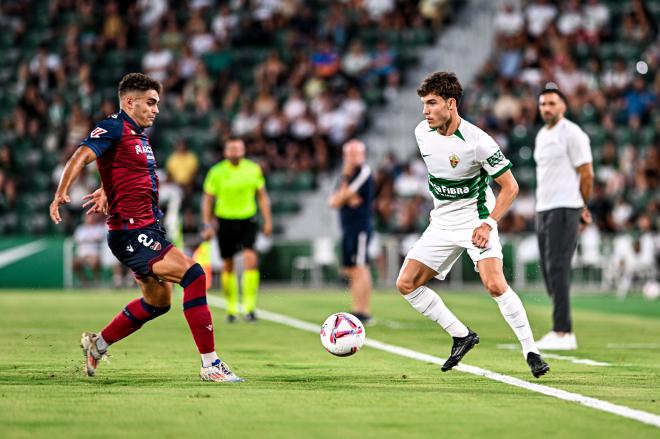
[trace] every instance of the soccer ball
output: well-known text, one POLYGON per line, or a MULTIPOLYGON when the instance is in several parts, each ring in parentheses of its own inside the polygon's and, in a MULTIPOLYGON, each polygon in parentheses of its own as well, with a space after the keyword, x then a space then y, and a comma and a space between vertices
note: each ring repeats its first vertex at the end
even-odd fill
POLYGON ((660 295, 660 283, 653 281, 648 281, 643 287, 642 292, 645 299, 650 300, 657 300, 660 295))
POLYGON ((349 356, 355 354, 364 344, 366 333, 363 325, 359 319, 351 314, 347 313, 337 313, 328 317, 323 324, 320 331, 321 342, 325 349, 332 354, 338 356, 349 356))

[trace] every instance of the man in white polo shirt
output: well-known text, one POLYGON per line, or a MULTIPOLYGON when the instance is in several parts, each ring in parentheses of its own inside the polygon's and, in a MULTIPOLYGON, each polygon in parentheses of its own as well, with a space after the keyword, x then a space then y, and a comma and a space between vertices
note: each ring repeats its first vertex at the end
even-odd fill
POLYGON ((545 89, 539 95, 539 110, 545 125, 536 136, 534 155, 536 165, 537 186, 536 193, 537 232, 541 261, 541 267, 547 290, 553 301, 553 329, 536 344, 540 350, 570 350, 577 349, 577 342, 572 327, 570 303, 570 279, 571 261, 576 248, 580 223, 589 224, 592 220, 587 204, 591 195, 594 177, 589 137, 578 125, 564 117, 567 107, 566 97, 557 89, 545 89))

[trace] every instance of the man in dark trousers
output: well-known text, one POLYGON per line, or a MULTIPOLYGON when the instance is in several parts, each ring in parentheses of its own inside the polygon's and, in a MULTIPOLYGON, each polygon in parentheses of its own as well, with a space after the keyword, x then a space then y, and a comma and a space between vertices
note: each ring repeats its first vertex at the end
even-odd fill
POLYGON ((542 272, 548 292, 553 302, 553 329, 536 343, 540 350, 577 350, 577 342, 572 326, 570 303, 570 285, 571 261, 576 248, 580 225, 593 222, 587 205, 592 192, 594 175, 589 137, 578 125, 564 117, 567 107, 566 97, 557 89, 546 89, 539 94, 539 111, 545 124, 536 136, 534 155, 536 166, 537 185, 536 194, 537 230, 542 272))

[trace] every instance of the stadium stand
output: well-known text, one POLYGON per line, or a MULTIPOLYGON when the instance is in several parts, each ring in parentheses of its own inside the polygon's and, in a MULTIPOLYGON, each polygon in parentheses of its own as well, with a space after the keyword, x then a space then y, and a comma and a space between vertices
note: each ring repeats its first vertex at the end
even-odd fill
MULTIPOLYGON (((499 33, 495 51, 475 82, 468 87, 462 103, 462 114, 484 127, 498 142, 515 165, 515 174, 522 188, 512 211, 501 226, 505 232, 533 231, 535 173, 532 155, 534 138, 541 124, 536 108, 538 92, 552 82, 568 95, 571 104, 568 117, 579 123, 590 135, 597 177, 595 193, 591 206, 598 227, 602 232, 641 231, 636 223, 650 219, 655 231, 658 226, 659 141, 660 115, 657 104, 660 91, 660 49, 657 29, 660 7, 657 2, 632 1, 628 2, 590 0, 586 2, 569 1, 565 2, 530 1, 520 11, 508 5, 495 17, 499 33)), ((401 163, 392 153, 381 163, 378 173, 378 216, 381 230, 403 232, 424 230, 425 221, 415 224, 412 218, 425 219, 421 213, 428 211, 425 170, 414 157, 410 163, 401 163), (400 212, 400 217, 393 216, 391 212, 400 212)))
MULTIPOLYGON (((282 216, 298 211, 296 193, 315 189, 318 174, 333 169, 341 143, 369 125, 367 108, 384 104, 387 91, 402 84, 405 69, 415 61, 415 48, 429 43, 446 18, 442 10, 456 2, 347 2, 283 0, 279 1, 177 1, 153 0, 96 2, 61 0, 20 2, 3 2, 0 6, 0 21, 5 32, 0 35, 0 55, 5 62, 0 69, 0 119, 3 128, 0 138, 0 232, 4 234, 71 234, 80 219, 80 197, 96 185, 97 175, 92 168, 73 191, 73 201, 65 217, 65 227, 55 227, 48 221, 47 210, 51 189, 59 177, 60 157, 72 152, 96 120, 116 111, 116 84, 125 72, 145 71, 164 83, 163 110, 151 135, 159 164, 165 170, 168 159, 181 160, 183 152, 173 152, 178 144, 199 161, 196 171, 182 183, 187 194, 183 206, 189 230, 198 209, 202 178, 207 168, 220 158, 222 140, 231 133, 248 139, 248 154, 263 166, 273 199, 277 230, 282 231, 282 216)), ((181 184, 182 175, 172 176, 181 184)))

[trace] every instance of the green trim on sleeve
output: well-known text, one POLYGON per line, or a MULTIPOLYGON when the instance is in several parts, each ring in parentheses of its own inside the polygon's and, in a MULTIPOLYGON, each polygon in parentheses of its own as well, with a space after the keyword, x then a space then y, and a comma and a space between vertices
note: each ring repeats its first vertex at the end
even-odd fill
POLYGON ((494 175, 490 176, 494 179, 498 178, 500 176, 507 171, 513 167, 513 165, 510 161, 509 163, 496 173, 494 175))
POLYGON ((486 192, 488 187, 489 179, 488 173, 482 168, 480 174, 478 178, 477 199, 477 211, 480 219, 484 219, 488 217, 490 212, 489 211, 486 204, 487 199, 486 192))

